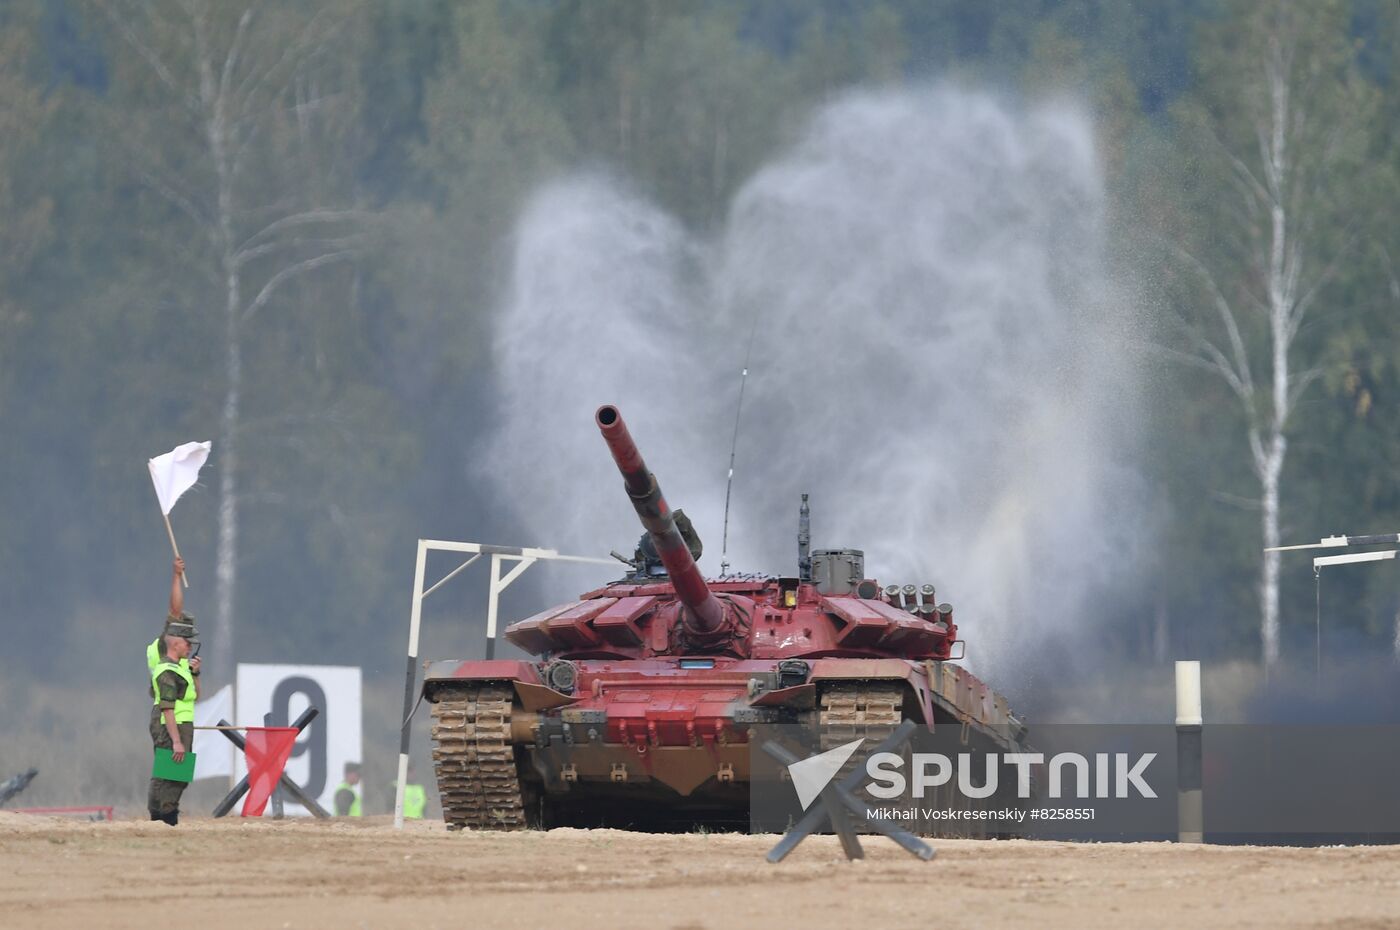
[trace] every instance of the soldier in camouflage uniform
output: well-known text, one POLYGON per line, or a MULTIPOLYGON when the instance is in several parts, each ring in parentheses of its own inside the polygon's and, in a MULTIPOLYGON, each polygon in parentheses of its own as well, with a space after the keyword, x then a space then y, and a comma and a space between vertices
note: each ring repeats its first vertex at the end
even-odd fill
MULTIPOLYGON (((196 656, 198 640, 193 618, 184 613, 180 577, 184 568, 182 559, 175 562, 169 615, 164 631, 147 650, 153 700, 149 731, 155 748, 171 749, 173 761, 181 762, 193 741, 193 707, 199 691, 200 659, 196 656)), ((178 824, 178 806, 187 783, 151 777, 148 795, 148 809, 152 820, 174 825, 178 824)))

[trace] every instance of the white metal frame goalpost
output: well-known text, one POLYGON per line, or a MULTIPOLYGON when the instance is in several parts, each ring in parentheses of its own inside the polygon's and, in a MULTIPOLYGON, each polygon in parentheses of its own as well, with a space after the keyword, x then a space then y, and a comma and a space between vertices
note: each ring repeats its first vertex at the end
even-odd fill
POLYGON ((543 560, 614 566, 616 560, 562 554, 552 549, 512 547, 468 542, 418 539, 413 595, 411 605, 400 747, 395 794, 394 827, 402 830, 404 820, 403 811, 411 733, 411 719, 416 703, 415 686, 423 600, 485 555, 490 555, 486 634, 486 659, 494 658, 497 630, 499 595, 537 561, 543 560), (471 554, 466 560, 424 591, 427 556, 431 550, 471 554), (503 576, 501 570, 504 562, 516 562, 503 576))

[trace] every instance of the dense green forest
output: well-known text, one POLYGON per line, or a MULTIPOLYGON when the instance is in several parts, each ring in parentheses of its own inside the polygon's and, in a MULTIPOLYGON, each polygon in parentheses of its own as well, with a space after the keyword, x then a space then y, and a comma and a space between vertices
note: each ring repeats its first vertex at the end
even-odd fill
MULTIPOLYGON (((115 682, 162 615, 170 558, 143 461, 185 440, 214 440, 212 466, 174 516, 211 662, 272 660, 293 652, 397 674, 416 537, 522 541, 515 513, 479 475, 495 411, 492 339, 518 214, 539 185, 580 169, 616 177, 700 236, 723 226, 734 196, 763 164, 791 146, 818 108, 852 89, 970 86, 1017 106, 1068 98, 1091 115, 1104 185, 1111 266, 1122 295, 1145 320, 1140 441, 1131 459, 1151 515, 1132 585, 1083 632, 1097 656, 1138 664, 1203 653, 1266 663, 1311 662, 1315 589, 1305 556, 1262 561, 1263 544, 1400 530, 1400 8, 1394 1, 850 0, 516 0, 296 0, 292 2, 0 0, 0 598, 7 702, 22 707, 29 670, 66 656, 83 675, 115 682)), ((1329 648, 1400 659, 1400 579, 1388 562, 1325 574, 1329 648)))

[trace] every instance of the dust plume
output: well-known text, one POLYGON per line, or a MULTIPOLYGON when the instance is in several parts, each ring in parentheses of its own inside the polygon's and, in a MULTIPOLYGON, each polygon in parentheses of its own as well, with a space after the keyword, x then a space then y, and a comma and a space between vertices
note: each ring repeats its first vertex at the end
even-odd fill
POLYGON ((869 574, 885 582, 933 582, 956 610, 979 671, 1013 668, 1045 645, 1106 621, 1093 607, 1131 575, 1140 506, 1130 462, 1137 381, 1127 347, 1135 324, 1116 299, 1104 265, 1104 192, 1090 119, 1072 104, 1019 108, 988 94, 942 85, 906 91, 850 94, 819 111, 793 148, 755 174, 735 198, 724 228, 709 238, 691 233, 620 181, 595 175, 567 178, 539 192, 519 222, 510 294, 500 316, 497 343, 501 414, 489 457, 502 495, 533 542, 587 555, 629 549, 640 531, 591 417, 599 403, 617 403, 673 506, 685 508, 705 540, 704 571, 718 574, 729 445, 745 356, 752 350, 740 430, 729 534, 731 570, 794 574, 798 494, 812 493, 814 547, 862 548, 869 574))

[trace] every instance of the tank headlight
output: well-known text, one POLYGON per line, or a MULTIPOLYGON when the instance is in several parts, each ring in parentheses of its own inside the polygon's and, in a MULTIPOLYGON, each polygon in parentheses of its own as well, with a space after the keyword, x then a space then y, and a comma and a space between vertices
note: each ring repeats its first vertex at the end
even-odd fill
POLYGON ((572 662, 565 660, 559 660, 549 664, 545 671, 546 682, 551 688, 562 693, 568 694, 573 692, 577 683, 577 669, 572 662))

